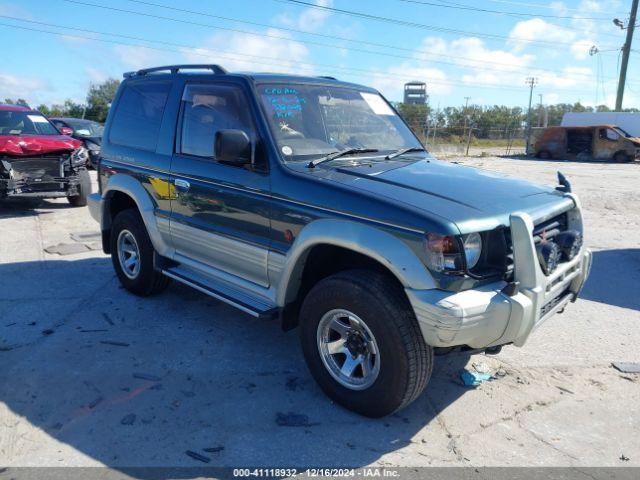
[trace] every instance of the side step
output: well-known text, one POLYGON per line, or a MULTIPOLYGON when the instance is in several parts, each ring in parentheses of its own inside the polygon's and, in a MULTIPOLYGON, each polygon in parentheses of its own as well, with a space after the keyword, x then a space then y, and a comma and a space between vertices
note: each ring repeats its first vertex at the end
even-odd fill
POLYGON ((226 281, 212 278, 199 273, 191 269, 179 266, 163 269, 162 273, 168 277, 198 290, 210 296, 237 308, 242 311, 260 319, 270 319, 276 317, 279 311, 278 307, 267 299, 252 294, 240 289, 226 281))

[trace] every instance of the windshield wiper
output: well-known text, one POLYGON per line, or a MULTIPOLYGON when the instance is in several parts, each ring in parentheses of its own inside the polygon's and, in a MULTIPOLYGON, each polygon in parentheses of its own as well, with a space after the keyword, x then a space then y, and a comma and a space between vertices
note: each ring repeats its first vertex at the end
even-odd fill
POLYGON ((315 160, 310 161, 307 168, 314 168, 318 165, 347 155, 361 153, 369 153, 378 152, 378 149, 368 148, 350 148, 335 152, 315 160))
POLYGON ((405 148, 398 150, 397 151, 386 156, 385 159, 388 160, 392 159, 410 152, 422 152, 426 151, 424 148, 420 147, 411 147, 409 148, 405 148))

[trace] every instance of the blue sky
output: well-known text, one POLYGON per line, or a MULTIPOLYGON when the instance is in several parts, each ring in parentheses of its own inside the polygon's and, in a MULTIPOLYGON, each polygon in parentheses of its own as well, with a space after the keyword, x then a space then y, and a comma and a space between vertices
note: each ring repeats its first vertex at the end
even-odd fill
MULTIPOLYGON (((317 7, 281 0, 34 0, 0 1, 0 42, 4 45, 0 67, 0 97, 24 97, 32 104, 62 102, 67 98, 83 101, 89 84, 111 77, 121 78, 123 71, 169 63, 218 63, 232 70, 279 71, 332 76, 377 87, 391 100, 401 100, 403 83, 410 80, 425 80, 432 106, 462 105, 468 96, 471 104, 527 105, 528 93, 525 80, 529 75, 538 78, 534 101, 542 94, 544 103, 581 101, 586 104, 614 104, 619 53, 625 33, 611 23, 614 17, 624 18, 632 0, 551 2, 543 0, 303 0, 317 7), (400 20, 393 23, 339 13, 321 8, 317 5, 400 20), (592 57, 587 53, 593 44, 601 51, 592 57), (481 12, 467 9, 476 8, 510 13, 481 12)), ((631 56, 624 106, 640 106, 640 47, 631 56)))

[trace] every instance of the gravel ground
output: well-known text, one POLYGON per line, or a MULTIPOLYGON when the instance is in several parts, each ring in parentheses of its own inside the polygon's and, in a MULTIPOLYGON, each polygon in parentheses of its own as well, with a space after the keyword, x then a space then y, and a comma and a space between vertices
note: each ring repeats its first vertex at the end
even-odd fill
POLYGON ((184 452, 193 451, 209 460, 208 466, 640 466, 640 375, 622 374, 610 366, 613 361, 640 362, 640 240, 640 193, 638 189, 640 165, 555 162, 487 157, 450 160, 554 185, 558 168, 567 176, 582 199, 588 243, 595 252, 593 272, 581 299, 537 330, 523 348, 506 347, 499 356, 457 355, 438 357, 432 380, 425 393, 405 411, 381 420, 364 419, 331 403, 313 382, 303 362, 296 332, 283 333, 275 322, 258 321, 186 287, 175 284, 161 296, 139 300, 119 287, 108 258, 97 249, 97 228, 86 208, 70 208, 64 199, 40 202, 11 200, 0 207, 0 465, 11 466, 199 466, 205 464, 184 452), (501 375, 475 389, 461 385, 459 370, 475 366, 501 375))

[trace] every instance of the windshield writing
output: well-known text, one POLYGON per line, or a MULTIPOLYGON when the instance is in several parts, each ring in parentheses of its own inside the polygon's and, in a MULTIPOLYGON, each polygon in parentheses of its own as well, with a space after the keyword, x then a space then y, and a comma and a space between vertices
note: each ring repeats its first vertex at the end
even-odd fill
POLYGON ((279 148, 286 160, 307 160, 337 151, 353 148, 364 149, 375 149, 381 152, 422 146, 394 111, 378 93, 362 92, 352 88, 297 84, 295 85, 267 85, 260 88, 262 104, 279 148))

